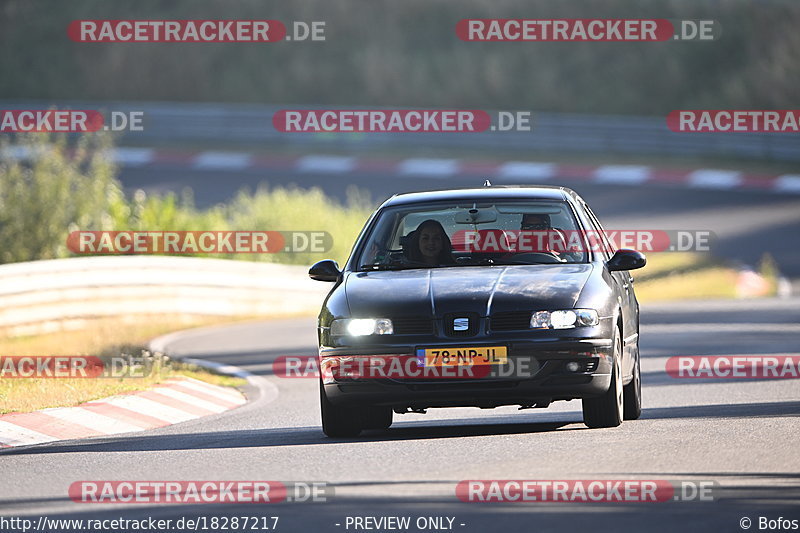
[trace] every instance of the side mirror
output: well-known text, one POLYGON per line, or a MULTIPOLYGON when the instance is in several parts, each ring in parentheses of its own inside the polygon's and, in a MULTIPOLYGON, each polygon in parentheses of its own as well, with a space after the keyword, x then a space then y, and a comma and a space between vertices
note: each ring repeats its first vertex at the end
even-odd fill
POLYGON ((341 275, 338 265, 335 261, 327 259, 329 260, 323 260, 316 263, 310 268, 308 274, 311 279, 319 281, 334 282, 338 281, 341 275))
POLYGON ((646 258, 644 254, 635 250, 625 249, 619 249, 606 264, 609 271, 625 271, 637 269, 644 267, 646 264, 646 258))

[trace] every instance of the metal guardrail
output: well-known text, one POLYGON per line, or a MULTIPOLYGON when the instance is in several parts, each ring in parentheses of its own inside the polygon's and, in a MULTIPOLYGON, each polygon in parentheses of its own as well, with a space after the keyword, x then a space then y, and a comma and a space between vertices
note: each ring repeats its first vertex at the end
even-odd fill
POLYGON ((35 334, 84 327, 87 320, 114 317, 122 319, 135 315, 214 316, 243 316, 316 314, 330 285, 308 279, 306 267, 216 259, 157 256, 114 256, 75 258, 29 262, 0 265, 0 332, 10 336, 35 334))
POLYGON ((155 145, 165 142, 197 142, 230 145, 282 145, 305 146, 316 150, 324 147, 368 150, 374 147, 389 146, 519 150, 528 152, 551 151, 570 153, 730 157, 782 161, 800 161, 800 134, 778 133, 674 133, 667 128, 665 117, 533 113, 533 132, 434 133, 281 133, 272 126, 272 115, 280 109, 303 108, 321 109, 323 106, 283 106, 207 103, 188 103, 44 101, 0 101, 0 109, 44 109, 50 107, 123 111, 142 111, 144 115, 144 131, 128 132, 122 139, 123 143, 155 145))

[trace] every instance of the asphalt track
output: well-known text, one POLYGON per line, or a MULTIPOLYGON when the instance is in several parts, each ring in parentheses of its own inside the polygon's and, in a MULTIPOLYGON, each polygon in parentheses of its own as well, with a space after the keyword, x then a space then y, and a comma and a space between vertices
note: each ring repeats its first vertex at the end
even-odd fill
POLYGON ((514 408, 433 410, 426 414, 397 415, 390 430, 366 432, 354 440, 327 439, 320 430, 316 379, 289 379, 272 374, 272 361, 279 355, 313 355, 316 349, 313 318, 260 322, 195 331, 180 335, 169 344, 170 352, 240 366, 259 376, 248 390, 252 403, 225 414, 133 435, 64 442, 0 451, 0 516, 115 518, 245 515, 280 516, 278 531, 355 531, 345 527, 347 516, 453 516, 455 531, 740 531, 739 520, 748 516, 757 528, 759 517, 800 519, 800 458, 797 447, 800 388, 796 379, 674 379, 664 372, 666 361, 671 355, 795 354, 800 341, 800 299, 769 300, 652 306, 643 309, 642 339, 644 412, 642 418, 613 429, 588 430, 582 423, 579 402, 560 402, 545 410, 518 411, 514 408), (328 502, 282 503, 263 507, 250 504, 201 505, 101 504, 72 503, 67 496, 68 485, 77 480, 262 480, 326 482, 334 486, 335 494, 328 502), (456 483, 467 480, 513 479, 549 480, 632 479, 714 482, 713 501, 674 501, 658 503, 464 503, 455 498, 456 483))

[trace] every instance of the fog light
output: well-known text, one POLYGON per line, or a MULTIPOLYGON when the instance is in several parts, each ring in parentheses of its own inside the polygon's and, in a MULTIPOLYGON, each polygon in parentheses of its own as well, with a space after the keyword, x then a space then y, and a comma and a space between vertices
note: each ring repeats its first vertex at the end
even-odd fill
POLYGON ((578 372, 580 369, 580 365, 578 362, 572 361, 573 362, 568 362, 566 365, 566 369, 571 372, 578 372))

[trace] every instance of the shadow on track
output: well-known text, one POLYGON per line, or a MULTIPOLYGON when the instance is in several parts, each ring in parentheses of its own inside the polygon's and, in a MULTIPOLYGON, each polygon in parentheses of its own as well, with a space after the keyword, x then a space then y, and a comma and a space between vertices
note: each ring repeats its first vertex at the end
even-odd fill
POLYGON ((800 417, 800 401, 792 401, 790 402, 773 402, 700 405, 644 409, 641 418, 645 420, 650 419, 712 418, 747 418, 754 417, 758 418, 773 417, 800 417))
POLYGON ((0 451, 0 455, 20 455, 77 452, 118 452, 232 448, 297 446, 326 444, 435 439, 493 435, 506 435, 536 433, 540 432, 582 430, 587 428, 579 427, 560 429, 575 422, 557 422, 505 424, 481 424, 437 426, 420 424, 396 426, 384 431, 366 431, 360 437, 351 439, 333 439, 325 437, 320 427, 299 427, 196 433, 135 436, 125 435, 114 437, 93 438, 81 441, 68 441, 9 449, 0 451))
MULTIPOLYGON (((353 439, 331 439, 324 436, 319 427, 290 427, 249 430, 172 434, 160 434, 95 438, 79 441, 67 441, 1 450, 0 455, 27 455, 78 452, 117 452, 240 448, 262 448, 327 444, 415 440, 540 433, 559 431, 586 431, 590 437, 592 431, 585 427, 578 420, 532 423, 458 424, 459 420, 454 420, 448 425, 429 425, 422 421, 411 424, 403 423, 384 431, 368 431, 353 439)), ((734 404, 723 404, 644 409, 641 420, 700 418, 796 417, 800 415, 800 401, 734 404)))
POLYGON ((642 372, 642 383, 644 387, 651 387, 675 385, 693 385, 724 384, 738 384, 754 382, 769 382, 784 381, 797 378, 783 378, 763 377, 741 378, 710 378, 706 377, 676 378, 671 376, 664 371, 663 370, 653 371, 642 372))

